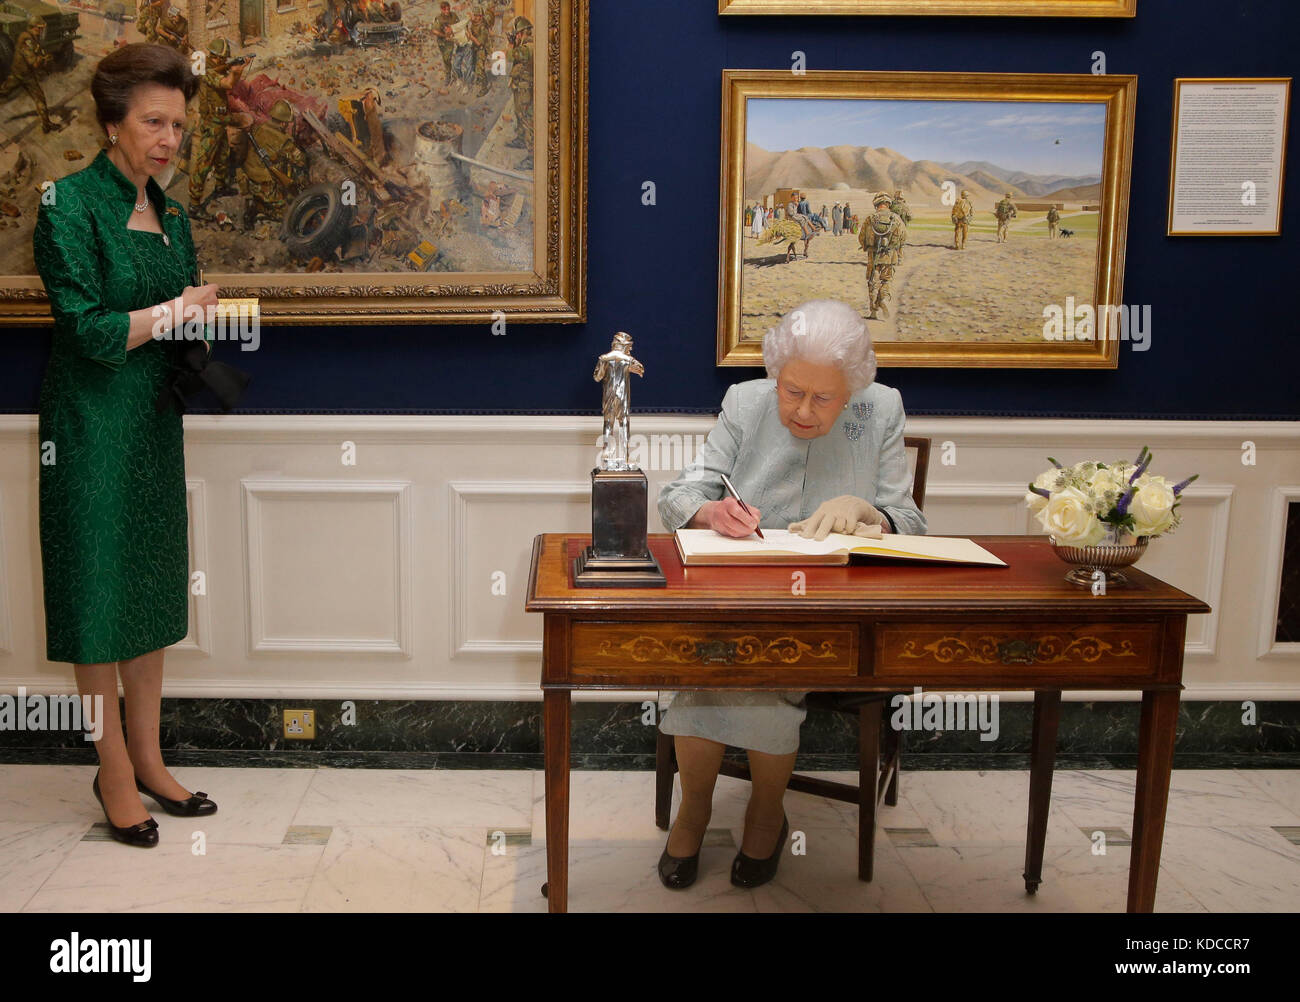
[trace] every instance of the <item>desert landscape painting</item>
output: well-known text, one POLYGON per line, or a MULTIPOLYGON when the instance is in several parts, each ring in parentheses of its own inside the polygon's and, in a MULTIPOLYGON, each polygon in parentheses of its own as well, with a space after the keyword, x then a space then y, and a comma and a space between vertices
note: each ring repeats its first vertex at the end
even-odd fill
POLYGON ((735 222, 743 228, 740 311, 741 341, 758 340, 784 313, 809 298, 836 298, 861 309, 877 342, 1042 343, 1046 304, 1092 303, 1096 284, 1107 109, 1104 101, 1084 102, 750 98, 746 101, 742 212, 735 222), (862 231, 873 211, 891 211, 902 220, 901 245, 879 310, 875 310, 862 231), (970 205, 961 247, 953 218, 964 198, 970 205), (872 204, 882 193, 890 196, 889 206, 872 204))

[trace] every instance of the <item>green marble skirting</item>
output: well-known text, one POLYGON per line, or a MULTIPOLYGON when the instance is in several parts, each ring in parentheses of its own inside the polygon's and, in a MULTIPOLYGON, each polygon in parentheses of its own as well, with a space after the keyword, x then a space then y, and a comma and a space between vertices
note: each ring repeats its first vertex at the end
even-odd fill
MULTIPOLYGON (((161 741, 170 763, 283 767, 536 769, 542 766, 541 703, 535 702, 357 700, 350 715, 339 700, 167 699, 163 701, 161 741), (282 734, 282 710, 287 707, 314 709, 318 733, 314 741, 286 740, 282 734)), ((1245 720, 1241 701, 1185 703, 1181 704, 1175 768, 1300 768, 1300 702, 1261 702, 1254 705, 1255 720, 1245 720)), ((975 730, 910 729, 903 735, 908 767, 916 769, 1026 769, 1032 722, 1031 702, 1000 702, 997 740, 983 741, 975 730)), ((638 770, 654 767, 655 729, 641 703, 574 702, 571 744, 574 768, 638 770)), ((1062 702, 1057 759, 1058 768, 1134 768, 1137 758, 1138 702, 1062 702)), ((828 711, 811 710, 801 732, 800 770, 856 768, 856 721, 828 711)), ((0 729, 0 763, 95 762, 94 748, 77 732, 0 729)))

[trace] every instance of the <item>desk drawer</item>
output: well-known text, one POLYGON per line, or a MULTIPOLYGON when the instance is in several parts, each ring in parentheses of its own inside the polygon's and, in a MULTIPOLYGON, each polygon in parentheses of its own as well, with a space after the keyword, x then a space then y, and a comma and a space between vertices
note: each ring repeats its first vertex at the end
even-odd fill
POLYGON ((1002 674, 1049 675, 1067 671, 1072 674, 1143 675, 1151 673, 1159 647, 1160 629, 1157 623, 1114 624, 1091 626, 1028 623, 1003 626, 956 626, 952 624, 893 623, 877 626, 876 677, 913 677, 929 668, 946 674, 992 672, 1002 674))
POLYGON ((858 625, 851 623, 811 623, 791 628, 790 624, 661 623, 657 622, 629 623, 577 622, 571 626, 572 665, 576 669, 612 669, 641 666, 707 668, 752 668, 805 669, 851 676, 856 673, 858 654, 858 625))

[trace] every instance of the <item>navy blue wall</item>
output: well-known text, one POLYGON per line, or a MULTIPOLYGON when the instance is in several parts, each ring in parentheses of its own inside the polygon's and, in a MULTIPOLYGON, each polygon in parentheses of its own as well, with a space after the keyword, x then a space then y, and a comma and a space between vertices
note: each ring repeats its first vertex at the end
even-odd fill
MULTIPOLYGON (((255 375, 242 409, 248 412, 599 412, 599 390, 590 379, 594 361, 618 328, 631 332, 649 374, 632 391, 636 410, 716 411, 726 384, 762 373, 714 366, 721 69, 789 67, 791 50, 804 50, 809 69, 948 71, 1089 72, 1093 50, 1105 51, 1108 72, 1139 74, 1124 301, 1153 306, 1152 346, 1141 354, 1123 345, 1118 371, 884 369, 880 379, 902 389, 909 413, 1300 418, 1296 243, 1300 188, 1288 185, 1281 238, 1171 238, 1165 237, 1173 79, 1178 76, 1295 76, 1300 18, 1293 0, 1141 0, 1134 20, 962 18, 718 18, 713 0, 592 0, 590 81, 589 322, 584 325, 512 325, 505 337, 493 337, 487 326, 263 328, 261 351, 224 355, 255 375), (644 180, 657 183, 658 205, 646 208, 639 200, 644 180)), ((49 342, 47 330, 0 331, 0 411, 34 412, 49 342)), ((1300 128, 1291 128, 1287 163, 1295 166, 1300 128)))

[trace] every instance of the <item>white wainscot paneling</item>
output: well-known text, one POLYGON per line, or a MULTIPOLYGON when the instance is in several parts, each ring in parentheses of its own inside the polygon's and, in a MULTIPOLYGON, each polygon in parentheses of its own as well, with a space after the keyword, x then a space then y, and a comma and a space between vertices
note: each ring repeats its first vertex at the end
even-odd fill
POLYGON ((1266 562, 1263 569, 1263 596, 1258 608, 1257 621, 1257 655, 1261 658, 1300 658, 1300 642, 1280 642, 1276 640, 1279 603, 1282 577, 1282 561, 1290 504, 1300 502, 1300 485, 1282 485, 1274 488, 1270 496, 1266 536, 1268 547, 1266 562))
MULTIPOLYGON (((206 571, 206 596, 191 595, 191 631, 168 659, 165 694, 197 697, 539 699, 541 617, 523 612, 532 539, 541 532, 590 531, 589 478, 602 422, 594 407, 591 416, 187 415, 185 420, 191 568, 206 571), (356 441, 362 465, 340 471, 338 442, 356 441)), ((906 432, 933 440, 925 509, 933 533, 962 535, 1040 532, 1023 503, 1025 483, 1047 467, 1049 454, 1063 461, 1133 455, 1146 443, 1166 476, 1202 475, 1187 492, 1179 532, 1153 542, 1139 567, 1210 603, 1213 614, 1189 617, 1184 699, 1300 699, 1300 644, 1274 642, 1287 503, 1300 500, 1300 422, 1092 421, 910 417, 906 432)), ((75 683, 66 665, 45 662, 36 481, 37 425, 35 415, 0 415, 0 690, 71 691, 75 683)), ((676 476, 716 422, 710 415, 636 414, 632 433, 645 437, 651 529, 660 532, 656 503, 659 487, 676 476)), ((634 694, 596 693, 581 698, 630 699, 634 694)), ((1115 694, 1072 693, 1069 698, 1125 698, 1115 694)))
POLYGON ((1196 481, 1183 494, 1178 511, 1182 522, 1174 534, 1151 540, 1137 567, 1207 602, 1213 610, 1208 615, 1189 616, 1184 650, 1188 656, 1213 656, 1217 654, 1217 640, 1222 611, 1223 585, 1228 556, 1228 531, 1234 487, 1228 484, 1207 484, 1196 481))
POLYGON ((1012 482, 994 483, 961 482, 939 483, 934 482, 934 455, 932 451, 930 479, 926 489, 925 510, 929 535, 1019 534, 1038 530, 1037 526, 1030 526, 1028 512, 1024 499, 1026 485, 1012 482))
POLYGON ((244 480, 249 640, 249 652, 380 653, 411 655, 411 563, 413 550, 408 483, 316 480, 244 480))
POLYGON ((205 484, 201 479, 187 478, 188 544, 190 572, 189 629, 185 637, 175 645, 175 650, 196 651, 211 655, 211 610, 208 596, 212 569, 209 559, 208 539, 209 531, 207 518, 205 484), (202 574, 201 583, 196 580, 195 573, 202 574))
POLYGON ((539 532, 591 532, 590 482, 536 481, 456 481, 449 484, 448 552, 453 554, 450 588, 451 657, 541 655, 541 616, 527 614, 523 609, 533 540, 539 532))

